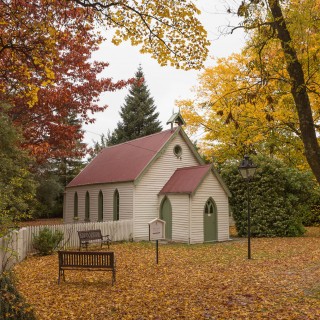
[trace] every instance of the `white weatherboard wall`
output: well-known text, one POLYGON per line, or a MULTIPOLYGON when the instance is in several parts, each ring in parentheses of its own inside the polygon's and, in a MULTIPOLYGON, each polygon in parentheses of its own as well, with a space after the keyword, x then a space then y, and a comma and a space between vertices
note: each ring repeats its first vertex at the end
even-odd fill
POLYGON ((85 217, 85 195, 88 190, 90 197, 90 222, 98 221, 98 196, 101 189, 103 196, 103 209, 104 213, 103 220, 108 221, 113 220, 113 203, 114 193, 116 189, 119 191, 120 199, 120 220, 132 219, 133 213, 133 182, 126 182, 124 183, 120 183, 100 184, 83 186, 66 188, 65 198, 64 221, 66 223, 73 223, 74 209, 74 195, 76 191, 78 194, 78 217, 80 222, 83 222, 85 217))
POLYGON ((204 228, 203 224, 204 218, 204 209, 206 201, 211 197, 214 201, 216 205, 217 210, 218 234, 218 241, 225 241, 229 239, 229 212, 228 197, 221 185, 214 175, 210 172, 205 178, 201 184, 192 198, 192 213, 191 222, 192 226, 191 235, 191 243, 202 243, 204 240, 204 228))
MULTIPOLYGON (((173 241, 189 243, 190 239, 189 238, 189 194, 170 194, 166 196, 170 201, 172 209, 172 239, 173 241)), ((161 196, 160 205, 162 200, 165 196, 161 196)))
POLYGON ((169 144, 164 153, 156 160, 154 162, 135 187, 135 197, 134 201, 135 205, 134 214, 134 224, 133 228, 135 240, 148 240, 148 222, 158 217, 159 217, 159 203, 158 196, 159 192, 175 171, 176 169, 184 167, 199 165, 198 161, 190 150, 184 139, 178 134, 169 144), (179 144, 182 148, 182 154, 181 159, 177 158, 173 153, 173 149, 176 144, 179 144))

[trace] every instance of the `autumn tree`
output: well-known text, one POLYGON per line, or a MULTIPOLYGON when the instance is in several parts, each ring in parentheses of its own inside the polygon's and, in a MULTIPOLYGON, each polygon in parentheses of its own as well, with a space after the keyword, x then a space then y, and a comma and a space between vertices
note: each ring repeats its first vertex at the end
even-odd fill
MULTIPOLYGON (((260 125, 263 113, 265 118, 261 126, 255 121, 255 125, 258 130, 250 132, 254 139, 261 139, 265 143, 265 134, 259 129, 271 126, 270 133, 275 133, 274 128, 277 127, 274 145, 278 143, 278 135, 281 130, 286 129, 281 134, 281 139, 287 139, 297 151, 301 150, 299 164, 305 155, 305 157, 316 178, 320 182, 320 167, 319 148, 317 139, 319 112, 318 106, 319 92, 318 52, 319 48, 319 1, 283 1, 275 0, 259 1, 242 1, 241 5, 234 11, 243 19, 242 24, 235 28, 245 28, 248 34, 248 39, 245 50, 242 54, 243 62, 236 67, 238 71, 234 81, 238 87, 235 92, 231 86, 229 91, 225 90, 220 99, 239 96, 241 101, 241 118, 237 112, 230 112, 229 108, 220 109, 225 113, 221 119, 235 127, 240 124, 240 118, 244 122, 252 123, 260 117, 260 125)), ((243 152, 249 152, 251 148, 247 145, 243 152)), ((247 143, 248 145, 252 141, 250 136, 247 143)), ((236 130, 233 137, 237 137, 236 130)), ((222 116, 220 111, 217 117, 222 116)))
MULTIPOLYGON (((52 65, 50 69, 55 78, 45 83, 39 83, 40 77, 35 72, 26 78, 13 67, 12 73, 8 70, 8 79, 4 77, 0 78, 4 87, 3 98, 10 101, 14 107, 9 111, 15 125, 22 127, 25 139, 24 145, 36 158, 39 164, 51 158, 78 157, 86 154, 86 145, 79 145, 77 141, 82 140, 84 134, 81 128, 83 122, 88 123, 94 121, 91 114, 104 110, 107 106, 99 106, 98 103, 101 92, 115 90, 123 87, 128 82, 122 81, 113 83, 111 79, 98 77, 108 64, 99 62, 90 61, 92 52, 96 51, 103 38, 94 30, 94 26, 89 23, 83 25, 82 19, 86 19, 88 13, 83 9, 71 9, 65 13, 69 19, 64 24, 56 25, 57 21, 53 22, 54 32, 57 41, 54 47, 54 52, 51 56, 52 65), (25 93, 15 94, 12 84, 18 83, 21 92, 24 79, 27 86, 34 84, 37 88, 36 98, 30 108, 30 99, 25 93), (73 116, 77 117, 78 121, 73 123, 68 120, 73 116)), ((6 57, 2 61, 0 56, 0 61, 6 62, 6 57)))
POLYGON ((57 1, 37 0, 28 1, 20 0, 0 0, 0 7, 0 65, 1 74, 0 93, 9 86, 11 90, 7 93, 26 97, 30 106, 36 102, 38 90, 54 80, 55 74, 53 67, 55 63, 54 59, 59 56, 57 44, 68 41, 65 36, 71 28, 74 34, 99 25, 106 29, 114 29, 113 43, 118 44, 128 39, 132 45, 141 45, 141 53, 148 53, 162 65, 169 64, 186 69, 201 67, 208 52, 209 43, 206 38, 206 32, 196 17, 200 12, 190 0, 180 2, 160 0, 135 2, 128 0, 116 2, 107 0, 99 2, 88 0, 57 1))
POLYGON ((120 114, 122 121, 118 122, 117 126, 110 136, 108 138, 108 145, 113 145, 148 135, 159 132, 163 129, 158 118, 159 114, 156 110, 154 100, 150 95, 141 66, 140 66, 135 74, 135 82, 130 86, 129 93, 125 98, 125 102, 121 109, 120 114))
MULTIPOLYGON (((319 91, 319 85, 317 81, 318 74, 317 49, 319 33, 319 21, 320 5, 319 1, 309 0, 299 1, 260 0, 256 1, 243 1, 241 5, 238 9, 238 15, 244 18, 243 25, 247 30, 254 29, 254 34, 261 36, 261 40, 254 42, 261 58, 268 51, 268 44, 277 41, 281 53, 288 79, 289 87, 299 120, 299 128, 304 147, 305 155, 309 165, 320 184, 320 155, 319 144, 317 138, 317 124, 314 117, 317 111, 312 103, 312 93, 315 93, 317 99, 319 91)), ((261 82, 267 82, 270 76, 262 72, 261 77, 261 82)), ((273 61, 268 61, 268 63, 273 63, 273 61)))
MULTIPOLYGON (((38 204, 36 208, 36 217, 39 218, 62 217, 63 213, 63 206, 64 190, 67 184, 83 169, 84 165, 83 156, 67 156, 67 152, 65 156, 59 157, 51 158, 44 162, 36 164, 34 172, 36 172, 35 176, 38 183, 37 196, 38 204)), ((67 121, 69 125, 78 126, 80 131, 79 120, 75 114, 68 117, 67 121)), ((80 138, 74 143, 74 151, 84 149, 84 144, 80 138)))
POLYGON ((97 75, 107 67, 107 63, 90 62, 91 53, 96 50, 103 39, 95 26, 101 26, 106 29, 114 29, 113 43, 118 44, 128 39, 132 45, 141 45, 141 53, 148 53, 162 65, 169 64, 183 68, 199 68, 206 57, 208 44, 205 31, 196 17, 199 11, 191 1, 177 2, 169 2, 162 0, 134 2, 130 1, 113 2, 109 1, 97 2, 84 0, 60 1, 35 0, 31 1, 18 0, 13 2, 9 0, 0 0, 0 99, 13 105, 12 118, 16 124, 25 128, 26 147, 36 156, 38 161, 44 161, 49 157, 59 157, 68 150, 69 154, 74 152, 74 142, 81 134, 77 127, 66 124, 64 119, 68 116, 68 112, 76 111, 83 122, 95 121, 89 115, 106 108, 97 104, 101 92, 117 90, 127 84, 122 81, 114 83, 108 78, 98 79, 97 75))
POLYGON ((267 86, 259 86, 256 82, 260 75, 260 69, 250 60, 254 57, 253 52, 248 47, 239 54, 234 54, 226 58, 218 59, 215 66, 206 68, 199 77, 199 81, 196 92, 196 98, 192 100, 182 100, 178 103, 188 124, 188 130, 192 133, 200 131, 202 139, 201 148, 206 157, 222 163, 229 159, 235 159, 246 153, 257 153, 281 159, 288 165, 302 168, 306 168, 306 162, 303 153, 303 145, 299 136, 298 119, 285 82, 270 79, 267 86), (274 91, 278 93, 273 95, 274 91))

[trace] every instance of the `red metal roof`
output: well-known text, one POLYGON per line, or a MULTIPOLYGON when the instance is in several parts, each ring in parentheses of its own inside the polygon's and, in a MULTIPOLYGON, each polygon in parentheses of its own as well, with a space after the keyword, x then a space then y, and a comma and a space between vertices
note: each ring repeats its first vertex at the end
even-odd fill
POLYGON ((165 144, 173 134, 175 130, 168 130, 133 140, 117 145, 105 148, 69 183, 67 187, 72 187, 82 185, 117 182, 134 181, 157 153, 165 144))
POLYGON ((160 192, 160 194, 175 193, 185 193, 190 194, 194 192, 201 182, 207 173, 211 169, 211 165, 196 166, 181 168, 177 169, 165 185, 160 192))

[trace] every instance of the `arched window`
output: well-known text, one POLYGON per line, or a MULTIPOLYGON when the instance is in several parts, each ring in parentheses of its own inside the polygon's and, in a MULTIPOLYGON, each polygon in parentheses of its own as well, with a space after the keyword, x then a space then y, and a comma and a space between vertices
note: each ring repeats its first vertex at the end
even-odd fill
POLYGON ((90 198, 89 193, 87 190, 85 197, 85 221, 90 221, 90 198))
POLYGON ((100 191, 98 197, 98 221, 103 221, 103 194, 101 190, 100 191))
POLYGON ((205 205, 205 214, 213 214, 214 212, 214 204, 211 198, 209 199, 208 199, 205 205))
POLYGON ((74 218, 78 218, 78 196, 77 192, 75 192, 74 197, 74 218))
POLYGON ((116 189, 114 193, 114 199, 113 204, 114 202, 113 209, 113 220, 118 221, 120 217, 119 214, 120 198, 118 190, 116 189))

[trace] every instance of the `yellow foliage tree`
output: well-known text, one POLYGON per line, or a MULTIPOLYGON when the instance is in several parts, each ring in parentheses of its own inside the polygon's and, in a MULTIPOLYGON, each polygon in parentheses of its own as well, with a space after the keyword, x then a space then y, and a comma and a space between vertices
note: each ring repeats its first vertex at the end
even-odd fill
POLYGON ((137 1, 127 0, 114 1, 108 0, 95 1, 87 0, 51 0, 33 0, 29 1, 21 0, 2 0, 0 5, 0 92, 2 96, 18 95, 27 99, 30 107, 36 103, 39 87, 54 83, 55 76, 53 70, 54 61, 58 54, 58 43, 65 41, 64 31, 72 29, 75 34, 93 26, 101 26, 106 29, 114 29, 115 31, 112 41, 116 45, 124 41, 131 41, 131 45, 139 45, 142 53, 148 53, 162 65, 171 65, 182 69, 201 68, 207 56, 209 43, 207 39, 207 33, 197 18, 200 12, 191 0, 177 1, 169 0, 141 0, 137 1), (8 81, 10 81, 10 90, 8 90, 8 81))
MULTIPOLYGON (((248 40, 241 54, 236 54, 226 59, 218 59, 214 67, 206 68, 199 78, 199 85, 196 89, 196 96, 194 101, 179 101, 178 104, 182 107, 184 116, 193 132, 201 126, 206 130, 203 139, 203 147, 207 156, 214 156, 220 161, 232 158, 238 158, 247 152, 262 153, 281 158, 290 165, 304 168, 308 166, 305 156, 309 152, 306 148, 306 130, 304 126, 303 112, 297 112, 299 90, 292 87, 296 82, 288 69, 288 54, 283 49, 283 42, 278 41, 279 30, 275 29, 275 22, 270 7, 263 1, 257 1, 253 6, 252 2, 245 7, 245 0, 238 10, 238 14, 244 17, 244 25, 250 30, 248 40)), ((297 58, 302 68, 302 72, 305 76, 305 83, 306 93, 309 99, 312 111, 313 125, 318 135, 319 111, 319 72, 318 67, 319 33, 315 31, 320 28, 319 9, 319 1, 307 1, 289 1, 288 6, 283 8, 288 27, 292 40, 290 44, 295 46, 297 58)), ((278 1, 267 1, 277 5, 278 1)))

